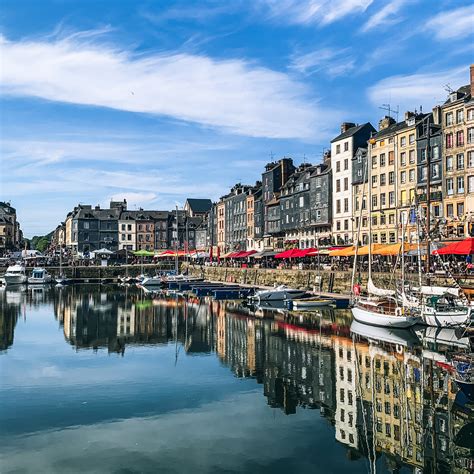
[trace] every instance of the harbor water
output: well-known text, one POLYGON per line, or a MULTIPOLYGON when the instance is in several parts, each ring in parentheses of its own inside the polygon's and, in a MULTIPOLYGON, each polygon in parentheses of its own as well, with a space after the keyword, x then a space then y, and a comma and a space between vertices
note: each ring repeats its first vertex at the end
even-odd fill
POLYGON ((0 467, 1 473, 221 473, 472 472, 474 404, 459 391, 450 369, 450 356, 469 349, 469 341, 450 329, 387 330, 353 323, 350 310, 323 309, 316 312, 289 312, 283 307, 255 308, 238 303, 146 292, 136 287, 77 285, 63 288, 4 288, 0 290, 0 440, 1 444, 0 467))

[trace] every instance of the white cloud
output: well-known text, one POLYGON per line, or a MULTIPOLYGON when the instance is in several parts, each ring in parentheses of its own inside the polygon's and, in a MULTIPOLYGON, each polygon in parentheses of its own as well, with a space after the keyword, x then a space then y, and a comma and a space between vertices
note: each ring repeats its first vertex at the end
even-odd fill
POLYGON ((386 5, 382 8, 378 9, 376 13, 373 14, 363 26, 360 31, 366 32, 377 27, 382 26, 385 28, 389 25, 395 24, 401 21, 403 19, 397 15, 400 10, 409 0, 392 0, 386 5))
POLYGON ((354 69, 355 65, 355 60, 350 57, 348 48, 343 49, 329 48, 324 48, 300 55, 294 55, 291 61, 290 68, 304 74, 310 75, 322 71, 326 74, 332 77, 343 75, 354 69))
POLYGON ((323 111, 310 96, 309 90, 301 83, 284 74, 239 59, 217 60, 205 56, 170 53, 134 56, 128 51, 97 44, 95 37, 88 40, 76 36, 54 41, 25 41, 13 42, 0 39, 0 53, 2 57, 1 80, 1 92, 16 96, 32 96, 54 101, 106 107, 128 111, 161 115, 206 126, 222 128, 233 133, 257 137, 288 138, 313 138, 321 130, 316 125, 320 118, 327 124, 327 111, 323 111))
POLYGON ((363 13, 372 4, 374 0, 261 0, 261 4, 270 9, 271 16, 296 24, 317 24, 326 25, 337 21, 349 15, 363 13))
POLYGON ((401 111, 408 110, 412 110, 422 105, 425 110, 430 110, 434 106, 445 100, 447 94, 443 87, 447 84, 454 89, 469 83, 469 69, 464 66, 460 67, 438 72, 428 72, 402 76, 402 75, 389 77, 380 81, 368 90, 368 94, 371 101, 374 105, 379 105, 388 101, 395 106, 399 105, 401 111))
POLYGON ((474 4, 471 5, 448 11, 444 11, 429 19, 426 25, 426 29, 432 33, 437 40, 445 40, 466 38, 474 34, 474 4))

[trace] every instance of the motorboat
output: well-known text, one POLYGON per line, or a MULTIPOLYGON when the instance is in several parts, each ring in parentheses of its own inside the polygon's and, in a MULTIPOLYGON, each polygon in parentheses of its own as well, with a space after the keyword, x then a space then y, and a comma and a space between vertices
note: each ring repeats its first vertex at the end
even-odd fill
POLYGON ((31 275, 28 279, 28 284, 34 285, 37 284, 41 285, 42 284, 48 284, 52 282, 52 277, 46 270, 46 269, 39 267, 32 269, 32 273, 31 275))
POLYGON ((289 288, 284 285, 281 285, 274 288, 266 290, 260 290, 255 293, 252 298, 260 302, 265 301, 279 301, 292 300, 304 297, 308 293, 304 290, 301 290, 289 288))
POLYGON ((6 285, 18 285, 27 283, 26 269, 23 265, 18 264, 8 267, 6 272, 4 278, 6 285))
POLYGON ((352 308, 352 313, 355 320, 362 323, 377 326, 400 328, 408 328, 420 322, 418 314, 408 309, 400 307, 395 300, 387 298, 375 298, 369 297, 367 298, 359 298, 356 303, 352 308))
POLYGON ((139 280, 140 285, 145 286, 143 287, 152 286, 161 286, 163 283, 163 277, 161 276, 156 276, 152 277, 144 277, 140 282, 139 280))

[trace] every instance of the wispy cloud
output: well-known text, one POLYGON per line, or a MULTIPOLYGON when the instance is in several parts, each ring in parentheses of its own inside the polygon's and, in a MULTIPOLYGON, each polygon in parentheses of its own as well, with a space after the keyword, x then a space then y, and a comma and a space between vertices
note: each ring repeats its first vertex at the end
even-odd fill
POLYGON ((354 15, 363 13, 372 4, 374 0, 260 0, 260 4, 269 9, 271 16, 295 24, 300 24, 304 25, 315 24, 326 25, 337 21, 349 15, 354 15))
POLYGON ((314 138, 318 119, 326 118, 325 113, 316 102, 305 85, 282 73, 258 66, 242 59, 216 60, 206 56, 170 53, 135 57, 130 51, 90 42, 84 43, 76 38, 54 41, 24 41, 14 42, 1 39, 0 46, 3 66, 1 72, 1 89, 3 93, 18 96, 32 96, 54 101, 105 107, 133 112, 149 113, 223 129, 236 134, 258 137, 287 138, 314 138))
POLYGON ((428 111, 434 106, 446 99, 446 92, 443 86, 448 84, 454 89, 459 87, 469 82, 469 69, 465 66, 442 71, 428 72, 406 75, 393 76, 380 81, 368 90, 368 95, 371 102, 376 106, 388 101, 395 105, 399 105, 401 110, 410 110, 421 105, 428 111))
POLYGON ((474 35, 474 4, 473 4, 452 10, 442 12, 429 19, 426 24, 426 28, 437 40, 464 39, 474 35))
POLYGON ((361 28, 361 31, 366 32, 375 28, 382 26, 385 28, 390 25, 398 23, 402 21, 402 17, 398 15, 403 6, 411 0, 392 0, 381 8, 376 11, 361 28))
POLYGON ((299 55, 294 55, 291 60, 290 68, 303 74, 310 75, 322 71, 326 74, 332 77, 344 75, 354 69, 355 65, 355 59, 351 57, 349 48, 342 49, 330 48, 329 47, 320 49, 307 53, 299 55))

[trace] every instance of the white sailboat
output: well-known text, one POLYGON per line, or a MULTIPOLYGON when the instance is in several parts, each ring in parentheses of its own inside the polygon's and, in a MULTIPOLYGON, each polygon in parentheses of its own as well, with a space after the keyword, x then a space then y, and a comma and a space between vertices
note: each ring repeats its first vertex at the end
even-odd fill
MULTIPOLYGON (((368 272, 367 297, 354 294, 354 287, 355 271, 357 263, 357 254, 359 243, 360 229, 359 225, 352 277, 352 282, 353 302, 352 313, 355 320, 365 324, 377 326, 403 328, 409 327, 415 325, 419 320, 418 316, 415 311, 411 308, 401 304, 394 290, 379 288, 373 283, 372 276, 372 218, 371 214, 372 208, 371 179, 371 158, 370 153, 371 147, 370 143, 368 148, 369 152, 365 164, 365 172, 368 168, 369 208, 369 226, 368 247, 369 251, 368 258, 368 272)), ((404 269, 403 255, 404 251, 404 236, 402 242, 402 273, 404 269)), ((362 222, 361 217, 358 222, 362 222)))

